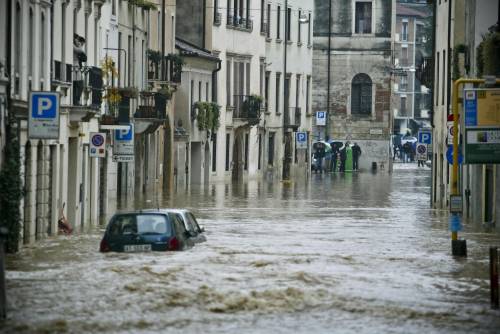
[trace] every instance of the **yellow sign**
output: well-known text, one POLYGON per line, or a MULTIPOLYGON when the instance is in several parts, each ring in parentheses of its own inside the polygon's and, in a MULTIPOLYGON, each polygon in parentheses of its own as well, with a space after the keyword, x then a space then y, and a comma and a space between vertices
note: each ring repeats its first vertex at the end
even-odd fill
POLYGON ((484 90, 478 91, 477 106, 477 126, 500 126, 500 90, 484 90))

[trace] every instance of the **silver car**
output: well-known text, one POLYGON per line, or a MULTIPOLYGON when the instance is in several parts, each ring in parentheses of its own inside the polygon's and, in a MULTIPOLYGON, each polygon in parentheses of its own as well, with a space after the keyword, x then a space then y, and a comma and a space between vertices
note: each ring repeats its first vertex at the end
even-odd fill
POLYGON ((190 234, 190 239, 195 243, 205 242, 207 240, 204 234, 205 230, 204 227, 199 225, 193 213, 186 209, 172 209, 169 208, 165 209, 161 209, 170 212, 180 221, 184 224, 185 228, 190 234))

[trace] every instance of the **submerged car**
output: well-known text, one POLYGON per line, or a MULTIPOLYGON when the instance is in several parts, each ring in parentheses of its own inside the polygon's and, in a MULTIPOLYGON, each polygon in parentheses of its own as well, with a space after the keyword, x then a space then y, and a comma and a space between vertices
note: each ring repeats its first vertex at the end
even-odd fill
POLYGON ((183 222, 175 213, 164 210, 142 210, 132 212, 115 214, 110 220, 100 244, 100 252, 107 252, 111 251, 118 252, 137 252, 158 251, 183 250, 193 246, 194 242, 190 231, 186 230, 183 222))
POLYGON ((207 240, 204 234, 205 230, 204 227, 199 225, 193 213, 186 209, 164 209, 173 214, 179 219, 183 222, 185 228, 190 234, 190 238, 194 241, 192 242, 198 243, 203 242, 207 240))

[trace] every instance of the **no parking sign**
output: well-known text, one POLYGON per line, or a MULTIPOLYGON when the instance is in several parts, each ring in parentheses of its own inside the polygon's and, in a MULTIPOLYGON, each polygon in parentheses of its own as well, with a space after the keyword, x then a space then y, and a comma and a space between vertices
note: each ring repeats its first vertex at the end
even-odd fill
POLYGON ((105 146, 106 140, 106 134, 104 133, 90 133, 90 137, 89 154, 90 157, 99 158, 104 158, 106 154, 105 146))

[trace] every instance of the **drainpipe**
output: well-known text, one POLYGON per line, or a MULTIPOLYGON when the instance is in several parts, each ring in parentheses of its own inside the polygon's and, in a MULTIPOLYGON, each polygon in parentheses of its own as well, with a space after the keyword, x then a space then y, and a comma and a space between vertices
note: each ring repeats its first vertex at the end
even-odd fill
POLYGON ((327 112, 325 122, 325 132, 324 136, 325 136, 324 140, 327 140, 327 136, 329 136, 330 103, 330 95, 331 89, 330 85, 331 81, 331 35, 332 31, 331 27, 332 15, 332 0, 329 0, 329 15, 328 26, 329 24, 328 33, 328 47, 327 70, 327 112))

